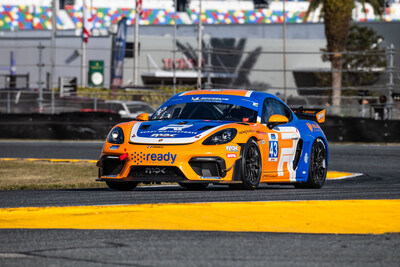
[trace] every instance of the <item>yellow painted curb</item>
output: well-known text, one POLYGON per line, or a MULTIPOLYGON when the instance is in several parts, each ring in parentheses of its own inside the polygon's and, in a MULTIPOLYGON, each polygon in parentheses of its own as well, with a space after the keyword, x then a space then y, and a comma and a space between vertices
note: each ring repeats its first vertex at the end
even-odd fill
POLYGON ((344 172, 332 171, 328 171, 327 174, 326 179, 331 180, 345 179, 350 178, 357 177, 363 175, 362 173, 356 173, 344 172))
POLYGON ((391 232, 400 232, 400 199, 395 200, 348 200, 326 201, 292 201, 258 202, 218 203, 151 204, 104 206, 50 207, 12 208, 0 209, 0 228, 31 228, 86 229, 135 229, 168 230, 228 231, 255 232, 319 233, 334 234, 381 234, 391 232))

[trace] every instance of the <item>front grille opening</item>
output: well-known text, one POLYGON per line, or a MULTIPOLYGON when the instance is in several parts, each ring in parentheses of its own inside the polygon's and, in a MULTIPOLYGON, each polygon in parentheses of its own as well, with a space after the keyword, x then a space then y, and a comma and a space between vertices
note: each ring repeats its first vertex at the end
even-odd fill
POLYGON ((217 176, 220 177, 222 176, 220 168, 218 163, 217 162, 203 161, 193 161, 188 163, 190 164, 190 165, 197 175, 207 177, 213 177, 217 176))
POLYGON ((182 172, 178 167, 174 166, 133 166, 128 176, 131 177, 136 181, 161 181, 166 182, 171 181, 169 182, 180 181, 186 179, 185 175, 182 172))
POLYGON ((119 158, 103 158, 102 161, 102 175, 105 176, 117 175, 121 172, 124 165, 124 161, 120 161, 119 158))

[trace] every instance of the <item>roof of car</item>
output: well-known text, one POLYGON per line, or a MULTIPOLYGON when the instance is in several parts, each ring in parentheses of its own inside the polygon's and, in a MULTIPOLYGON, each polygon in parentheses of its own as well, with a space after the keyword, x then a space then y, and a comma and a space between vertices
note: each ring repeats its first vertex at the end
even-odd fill
POLYGON ((210 95, 216 94, 214 95, 226 95, 245 96, 249 96, 253 91, 246 90, 226 89, 213 89, 209 90, 198 90, 185 92, 180 95, 201 95, 205 94, 210 95))
POLYGON ((279 99, 279 98, 274 95, 268 93, 256 91, 249 90, 231 89, 210 89, 206 90, 196 90, 184 92, 176 95, 177 96, 201 95, 227 95, 243 97, 249 97, 262 99, 268 97, 279 99))

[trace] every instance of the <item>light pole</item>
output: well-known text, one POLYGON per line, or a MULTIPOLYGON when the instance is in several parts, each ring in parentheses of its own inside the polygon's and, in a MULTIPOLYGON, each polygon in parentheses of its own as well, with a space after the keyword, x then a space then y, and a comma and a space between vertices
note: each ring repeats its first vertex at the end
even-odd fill
POLYGON ((138 62, 139 38, 139 21, 140 13, 142 8, 140 0, 136 0, 136 4, 135 8, 136 12, 135 21, 134 43, 134 81, 133 85, 136 86, 138 86, 138 62))
POLYGON ((177 94, 176 93, 176 55, 176 43, 177 27, 176 23, 177 9, 177 0, 174 0, 174 4, 175 8, 174 18, 173 39, 173 95, 177 94))
POLYGON ((55 95, 54 86, 55 66, 55 44, 57 21, 57 17, 58 5, 59 1, 57 0, 53 0, 52 7, 52 25, 51 46, 51 52, 50 56, 51 68, 50 78, 51 98, 51 113, 54 114, 55 112, 55 95))
POLYGON ((201 68, 202 58, 202 18, 202 0, 200 0, 199 3, 199 12, 198 31, 198 74, 197 89, 200 90, 201 90, 202 84, 202 72, 201 68))
POLYGON ((287 94, 286 75, 286 18, 285 1, 287 0, 283 0, 283 80, 284 94, 284 98, 285 104, 287 101, 287 94))
POLYGON ((87 14, 86 13, 86 1, 84 0, 82 0, 82 19, 83 23, 82 28, 82 32, 81 51, 82 49, 81 58, 81 86, 84 87, 86 86, 86 42, 83 37, 85 28, 88 25, 85 25, 86 21, 89 18, 86 18, 87 14))

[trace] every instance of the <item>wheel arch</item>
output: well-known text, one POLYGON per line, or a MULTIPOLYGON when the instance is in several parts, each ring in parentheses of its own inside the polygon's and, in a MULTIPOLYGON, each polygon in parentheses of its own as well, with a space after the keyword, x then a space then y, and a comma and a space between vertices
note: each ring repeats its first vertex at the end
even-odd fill
POLYGON ((310 165, 309 159, 312 147, 315 140, 320 139, 323 143, 326 149, 327 155, 327 169, 329 165, 329 150, 328 143, 326 138, 323 134, 319 135, 315 135, 307 134, 307 135, 300 136, 303 141, 303 147, 297 167, 296 172, 296 181, 299 182, 306 182, 308 177, 309 169, 309 163, 310 165))
POLYGON ((261 160, 261 165, 262 163, 262 156, 263 156, 260 148, 258 144, 258 142, 262 139, 257 138, 257 137, 253 135, 249 137, 246 142, 242 143, 238 143, 241 149, 240 150, 240 154, 239 159, 236 160, 233 171, 232 180, 233 181, 241 181, 241 180, 243 173, 243 161, 246 145, 250 140, 254 140, 259 148, 261 160))

